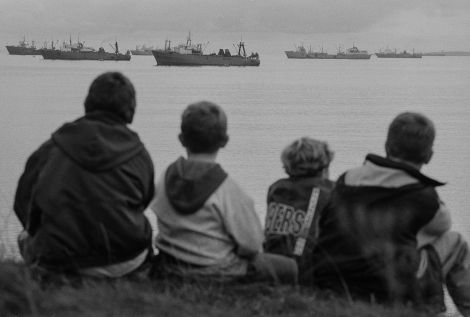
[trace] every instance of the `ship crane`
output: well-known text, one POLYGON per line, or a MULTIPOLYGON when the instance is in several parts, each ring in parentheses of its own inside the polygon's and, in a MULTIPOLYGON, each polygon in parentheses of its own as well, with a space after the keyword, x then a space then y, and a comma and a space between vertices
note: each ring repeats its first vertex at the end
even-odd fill
POLYGON ((238 49, 238 55, 241 56, 246 57, 246 53, 245 49, 244 42, 241 41, 236 47, 234 43, 233 46, 238 49), (243 56, 241 53, 243 49, 243 56))
POLYGON ((115 54, 118 54, 119 52, 118 48, 118 44, 116 40, 114 47, 111 43, 108 43, 113 50, 114 50, 115 54))

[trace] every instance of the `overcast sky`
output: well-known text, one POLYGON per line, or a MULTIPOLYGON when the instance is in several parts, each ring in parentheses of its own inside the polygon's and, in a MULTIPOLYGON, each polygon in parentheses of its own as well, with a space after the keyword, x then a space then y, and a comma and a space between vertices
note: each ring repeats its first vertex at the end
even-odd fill
POLYGON ((443 49, 453 49, 470 50, 470 0, 229 0, 136 0, 132 1, 114 0, 0 0, 0 36, 3 42, 17 41, 24 35, 40 42, 53 38, 62 40, 69 34, 94 41, 105 41, 117 37, 130 45, 138 44, 142 41, 164 41, 163 34, 181 34, 182 41, 189 30, 200 35, 230 33, 239 33, 246 37, 256 33, 258 39, 262 34, 268 41, 276 38, 272 34, 282 34, 285 43, 308 42, 315 45, 327 45, 334 47, 342 42, 347 45, 354 41, 376 48, 386 45, 393 47, 413 45, 422 50, 443 49))

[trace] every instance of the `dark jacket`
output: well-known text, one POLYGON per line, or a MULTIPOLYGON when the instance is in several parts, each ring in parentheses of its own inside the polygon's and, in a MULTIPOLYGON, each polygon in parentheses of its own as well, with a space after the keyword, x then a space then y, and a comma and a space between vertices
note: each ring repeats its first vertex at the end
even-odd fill
POLYGON ((52 134, 51 138, 32 154, 19 181, 15 198, 14 209, 18 217, 30 236, 23 247, 23 255, 27 263, 34 263, 47 268, 62 270, 68 270, 112 264, 128 260, 136 256, 151 245, 152 229, 143 212, 150 202, 154 193, 154 172, 152 160, 136 133, 130 130, 122 120, 110 113, 95 112, 64 125, 52 134))
POLYGON ((369 154, 363 166, 349 171, 340 177, 332 194, 331 205, 326 208, 320 217, 320 233, 314 253, 315 272, 314 276, 316 285, 367 300, 391 301, 420 303, 423 298, 416 275, 420 259, 417 243, 417 232, 433 219, 441 203, 435 188, 443 184, 422 174, 417 170, 407 165, 374 155, 369 154))
POLYGON ((331 180, 318 177, 292 177, 278 180, 270 186, 267 197, 267 203, 268 207, 265 224, 265 238, 264 249, 266 252, 279 254, 295 258, 298 264, 299 272, 299 283, 305 285, 311 285, 313 276, 312 265, 312 252, 317 233, 317 216, 328 203, 334 184, 331 180), (314 218, 309 230, 309 232, 302 255, 294 255, 294 249, 304 224, 313 188, 318 188, 320 191, 314 218))

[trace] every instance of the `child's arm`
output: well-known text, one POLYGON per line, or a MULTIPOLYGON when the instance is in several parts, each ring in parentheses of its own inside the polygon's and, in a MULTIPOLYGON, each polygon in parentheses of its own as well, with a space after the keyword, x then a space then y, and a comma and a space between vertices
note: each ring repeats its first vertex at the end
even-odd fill
POLYGON ((254 257, 257 253, 262 252, 262 244, 264 237, 260 220, 256 213, 253 200, 247 195, 234 183, 229 185, 226 202, 226 208, 224 220, 225 226, 228 232, 235 242, 237 246, 237 254, 241 257, 250 258, 254 257))
POLYGON ((434 216, 429 223, 424 226, 418 233, 417 237, 418 241, 418 247, 428 244, 440 236, 451 228, 451 217, 449 209, 441 202, 440 207, 434 216))

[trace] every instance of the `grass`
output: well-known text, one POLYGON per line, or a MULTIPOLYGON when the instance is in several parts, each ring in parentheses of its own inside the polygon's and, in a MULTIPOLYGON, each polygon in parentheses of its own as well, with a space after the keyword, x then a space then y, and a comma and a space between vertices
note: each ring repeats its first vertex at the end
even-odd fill
POLYGON ((427 316, 427 314, 418 312, 409 307, 398 306, 390 307, 359 302, 353 303, 315 290, 292 287, 275 287, 264 284, 234 285, 215 283, 185 283, 173 280, 162 280, 150 281, 146 279, 136 280, 124 279, 112 281, 101 281, 93 280, 85 281, 78 286, 66 283, 59 286, 42 287, 32 279, 28 271, 21 262, 9 260, 0 260, 0 316, 210 316, 222 316, 226 317, 237 316, 325 316, 378 316, 382 317, 411 316, 427 316))

